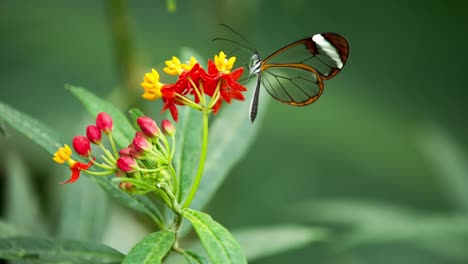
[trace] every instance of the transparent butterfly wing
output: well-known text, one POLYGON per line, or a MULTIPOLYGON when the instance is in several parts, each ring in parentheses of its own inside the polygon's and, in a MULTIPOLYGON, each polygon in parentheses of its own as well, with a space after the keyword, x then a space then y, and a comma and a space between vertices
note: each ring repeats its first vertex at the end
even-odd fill
POLYGON ((323 83, 318 73, 312 69, 293 67, 270 67, 265 69, 261 73, 261 84, 269 94, 277 100, 283 103, 296 106, 302 106, 310 104, 319 98, 323 91, 323 83))

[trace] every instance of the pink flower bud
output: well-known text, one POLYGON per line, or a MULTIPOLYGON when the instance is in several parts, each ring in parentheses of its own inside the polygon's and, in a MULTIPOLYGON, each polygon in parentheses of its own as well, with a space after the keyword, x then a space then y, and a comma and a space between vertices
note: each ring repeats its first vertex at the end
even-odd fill
POLYGON ((126 147, 128 148, 124 148, 119 151, 119 156, 122 157, 127 156, 127 157, 131 156, 130 153, 130 151, 133 149, 130 147, 126 147))
POLYGON ((119 169, 125 172, 132 172, 138 169, 138 166, 136 162, 133 158, 129 157, 120 157, 117 161, 117 165, 119 169))
POLYGON ((86 136, 91 143, 96 144, 100 144, 101 142, 102 137, 101 132, 98 127, 93 125, 89 125, 86 129, 86 136))
POLYGON ((138 131, 133 139, 132 144, 133 148, 138 152, 141 153, 145 153, 149 150, 151 149, 151 144, 143 132, 139 131, 138 131))
POLYGON ((172 136, 175 134, 176 130, 175 126, 168 120, 166 119, 164 120, 163 120, 161 124, 162 130, 165 135, 172 136))
POLYGON ((143 158, 144 156, 143 154, 137 151, 133 148, 131 148, 130 152, 129 150, 130 157, 131 157, 138 160, 143 158))
POLYGON ((75 136, 73 139, 72 144, 75 151, 80 155, 84 157, 89 157, 89 156, 91 153, 90 141, 85 137, 83 136, 75 136))
POLYGON ((96 120, 96 124, 99 129, 104 133, 108 135, 111 133, 113 127, 113 123, 112 119, 110 115, 104 112, 101 112, 97 115, 96 120))
POLYGON ((149 117, 145 116, 142 116, 137 119, 138 126, 140 127, 142 132, 147 136, 151 138, 157 138, 160 134, 161 133, 155 121, 149 117))

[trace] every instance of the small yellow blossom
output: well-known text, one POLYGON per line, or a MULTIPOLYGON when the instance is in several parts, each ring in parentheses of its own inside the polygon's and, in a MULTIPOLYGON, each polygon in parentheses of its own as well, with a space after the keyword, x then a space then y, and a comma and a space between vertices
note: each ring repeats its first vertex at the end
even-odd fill
POLYGON ((178 75, 179 75, 185 71, 190 71, 193 67, 194 65, 198 63, 196 59, 192 56, 188 62, 188 64, 183 64, 177 57, 173 56, 171 61, 169 60, 165 61, 166 67, 162 70, 168 74, 173 76, 178 75))
POLYGON ((220 55, 215 55, 214 60, 214 62, 218 70, 219 71, 224 73, 229 74, 236 60, 236 57, 232 57, 228 59, 227 58, 226 54, 222 51, 218 54, 220 55))
POLYGON ((163 69, 167 74, 174 76, 182 73, 183 71, 182 64, 180 60, 176 57, 174 56, 173 55, 172 60, 169 60, 165 61, 166 66, 168 66, 163 69))
POLYGON ((66 144, 65 143, 64 147, 59 148, 55 153, 53 159, 56 162, 60 164, 62 164, 67 161, 70 160, 70 157, 72 153, 71 148, 66 144))
POLYGON ((196 59, 192 56, 191 55, 189 62, 188 60, 188 64, 182 64, 181 67, 186 71, 190 71, 195 65, 196 64, 198 63, 196 59))
POLYGON ((163 86, 163 84, 159 82, 159 76, 158 72, 154 69, 149 73, 146 73, 144 77, 144 82, 141 83, 142 88, 143 87, 145 91, 143 95, 141 96, 145 99, 150 100, 155 100, 161 97, 162 96, 161 89, 163 86))

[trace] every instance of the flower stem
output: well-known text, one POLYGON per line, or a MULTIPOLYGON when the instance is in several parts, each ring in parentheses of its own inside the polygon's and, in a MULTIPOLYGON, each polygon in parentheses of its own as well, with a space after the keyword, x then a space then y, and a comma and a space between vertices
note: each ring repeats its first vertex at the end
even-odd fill
POLYGON ((200 160, 197 173, 196 175, 190 191, 187 198, 184 203, 182 208, 187 208, 191 203, 194 197, 200 183, 203 173, 206 158, 208 143, 208 123, 209 111, 204 111, 203 114, 203 127, 202 144, 202 148, 200 156, 200 160))

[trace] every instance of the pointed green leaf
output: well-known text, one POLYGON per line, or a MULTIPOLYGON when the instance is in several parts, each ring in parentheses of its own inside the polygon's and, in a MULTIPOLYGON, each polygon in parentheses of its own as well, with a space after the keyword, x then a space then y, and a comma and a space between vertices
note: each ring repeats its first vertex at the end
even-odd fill
POLYGON ((72 94, 76 96, 81 102, 85 107, 91 115, 96 116, 101 112, 106 112, 112 117, 114 129, 113 127, 112 135, 116 143, 121 147, 127 147, 134 135, 136 131, 131 124, 124 114, 118 109, 108 102, 102 99, 83 88, 70 85, 66 85, 66 88, 70 90, 72 94))
POLYGON ((37 120, 11 107, 6 104, 0 102, 0 117, 11 126, 40 146, 44 149, 49 153, 53 155, 62 144, 63 141, 60 136, 56 134, 54 130, 49 128, 37 120))
POLYGON ((215 263, 223 263, 227 264, 231 263, 236 264, 247 263, 242 251, 238 243, 227 229, 215 221, 207 214, 187 208, 182 210, 181 214, 191 222, 203 245, 211 260, 215 263))
POLYGON ((175 135, 177 144, 177 148, 173 160, 176 172, 178 173, 180 180, 180 197, 185 198, 190 189, 191 186, 198 167, 200 157, 202 138, 202 113, 188 107, 182 107, 179 112, 179 121, 177 124, 177 131, 175 135))
POLYGON ((140 110, 136 108, 133 108, 129 110, 129 112, 133 127, 137 130, 139 130, 139 125, 138 127, 137 119, 140 117, 145 116, 143 112, 140 110))
POLYGON ((327 238, 328 234, 326 229, 294 225, 283 225, 279 226, 247 228, 240 229, 232 232, 234 236, 242 247, 249 262, 255 260, 262 258, 304 247, 315 241, 323 241, 327 238))
POLYGON ((400 242, 409 243, 452 258, 458 258, 468 260, 468 252, 466 248, 468 241, 468 215, 445 214, 430 214, 426 212, 383 202, 376 202, 354 199, 338 200, 328 199, 305 203, 298 208, 297 216, 309 218, 314 221, 327 222, 334 225, 339 224, 349 227, 335 244, 338 250, 347 250, 358 247, 382 245, 400 242))
POLYGON ((120 252, 104 245, 91 242, 86 242, 67 240, 53 240, 41 238, 25 237, 0 238, 0 259, 17 260, 30 260, 39 261, 42 263, 90 263, 102 264, 121 263, 123 256, 120 252))
MULTIPOLYGON (((213 118, 214 122, 210 127, 208 152, 203 177, 194 199, 190 207, 199 210, 208 202, 224 180, 230 171, 244 156, 252 142, 261 124, 261 115, 257 118, 254 124, 251 124, 249 117, 249 100, 241 102, 235 101, 228 105, 223 105, 224 110, 213 118)), ((265 100, 265 93, 261 93, 260 100, 261 102, 259 111, 263 111, 267 104, 268 100, 265 100)), ((250 98, 252 91, 252 86, 249 92, 245 98, 250 98)))
POLYGON ((157 223, 162 223, 162 218, 161 214, 159 210, 147 196, 137 195, 132 195, 121 190, 118 187, 115 183, 111 181, 106 178, 100 177, 91 177, 94 181, 98 183, 100 187, 108 193, 116 200, 125 206, 139 212, 147 215, 157 223))
POLYGON ((175 240, 175 233, 169 230, 152 233, 144 238, 133 247, 125 258, 122 263, 126 264, 130 263, 155 264, 161 263, 162 259, 166 256, 171 249, 173 244, 175 240))
POLYGON ((468 179, 467 175, 468 169, 468 155, 462 148, 460 142, 458 142, 446 131, 439 127, 430 127, 423 130, 422 136, 417 138, 421 140, 420 145, 431 162, 429 163, 440 173, 436 174, 440 177, 441 184, 446 188, 446 192, 456 205, 467 213, 468 213, 468 179))
POLYGON ((81 177, 78 182, 71 185, 64 185, 60 186, 62 190, 61 197, 61 220, 58 224, 58 238, 80 240, 100 241, 108 225, 110 210, 109 198, 103 189, 98 186, 92 179, 96 177, 81 177))

